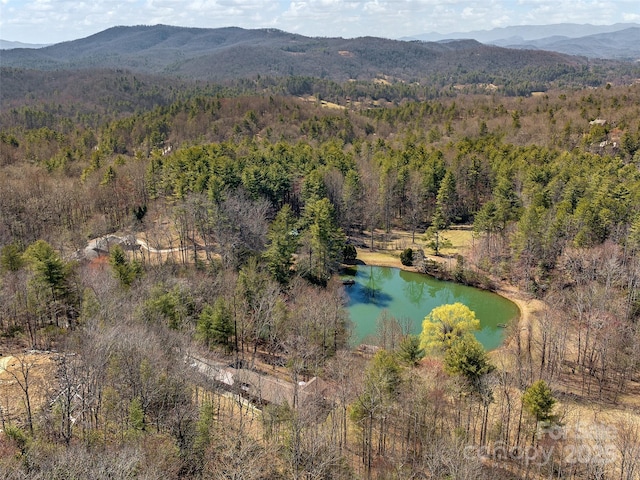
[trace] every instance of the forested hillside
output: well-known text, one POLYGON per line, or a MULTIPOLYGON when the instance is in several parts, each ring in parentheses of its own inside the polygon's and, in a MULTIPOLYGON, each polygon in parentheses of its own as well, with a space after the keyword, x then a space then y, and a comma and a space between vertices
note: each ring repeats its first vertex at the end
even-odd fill
POLYGON ((101 68, 126 69, 133 72, 207 81, 225 82, 242 78, 280 78, 294 76, 330 80, 336 82, 381 80, 442 87, 457 84, 493 84, 506 89, 507 93, 521 95, 553 86, 593 85, 622 80, 629 74, 637 78, 637 65, 609 60, 598 60, 546 51, 508 49, 482 44, 473 40, 456 40, 441 42, 400 41, 371 37, 349 39, 324 37, 312 38, 272 29, 246 30, 238 28, 200 29, 156 25, 152 26, 115 27, 85 38, 37 49, 17 49, 0 51, 2 66, 55 72, 61 70, 81 70, 101 68))
MULTIPOLYGON (((546 38, 525 42, 511 48, 536 48, 554 51, 572 55, 579 55, 586 56, 590 58, 606 58, 636 60, 640 55, 640 52, 637 47, 640 39, 640 28, 636 26, 619 31, 607 33, 593 34, 577 39, 572 39, 564 37, 546 38)), ((510 44, 506 42, 501 45, 506 46, 510 44)))
MULTIPOLYGON (((442 75, 442 83, 421 86, 395 82, 345 82, 301 76, 242 79, 216 84, 119 71, 41 72, 3 68, 0 122, 0 353, 11 356, 0 364, 0 476, 7 479, 96 478, 404 479, 409 478, 640 478, 640 329, 640 84, 621 79, 558 89, 556 75, 518 97, 503 84, 491 91, 482 77, 456 86, 442 75), (476 324, 473 314, 453 305, 424 314, 443 327, 410 336, 399 319, 381 316, 375 345, 354 349, 339 270, 363 253, 400 254, 383 248, 398 231, 413 234, 413 268, 459 282, 509 292, 522 308, 521 320, 507 327, 507 339, 500 349, 487 353, 469 332, 476 324), (472 241, 444 262, 439 247, 453 227, 473 229, 472 241)), ((362 55, 388 57, 388 50, 366 51, 364 39, 362 55)), ((597 76, 599 69, 563 69, 597 76)))

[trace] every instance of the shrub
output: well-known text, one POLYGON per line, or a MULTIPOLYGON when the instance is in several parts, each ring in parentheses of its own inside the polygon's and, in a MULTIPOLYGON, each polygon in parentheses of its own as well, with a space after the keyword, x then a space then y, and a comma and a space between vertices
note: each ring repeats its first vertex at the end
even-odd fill
POLYGON ((356 260, 357 254, 356 248, 352 245, 351 244, 347 244, 344 248, 343 253, 343 260, 345 264, 354 264, 356 260))
POLYGON ((403 250, 400 256, 401 263, 406 266, 412 266, 413 264, 413 250, 410 248, 405 248, 407 249, 403 250))
POLYGON ((5 425, 5 434, 14 444, 20 450, 22 454, 25 454, 26 452, 29 441, 29 437, 23 430, 18 427, 11 425, 5 425))

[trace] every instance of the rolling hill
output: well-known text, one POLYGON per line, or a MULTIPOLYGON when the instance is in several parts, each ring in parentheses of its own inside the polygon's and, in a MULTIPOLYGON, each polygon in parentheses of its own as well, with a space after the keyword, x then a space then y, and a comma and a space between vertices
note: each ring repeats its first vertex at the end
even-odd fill
POLYGON ((538 25, 517 25, 494 28, 490 30, 478 30, 466 32, 454 32, 445 34, 432 32, 402 38, 407 40, 438 41, 448 39, 462 39, 471 38, 486 44, 501 44, 507 39, 519 39, 525 41, 537 40, 555 36, 563 36, 571 38, 577 38, 597 34, 615 32, 640 25, 635 23, 618 23, 611 25, 600 25, 565 23, 560 24, 538 25))
POLYGON ((485 44, 489 44, 508 48, 527 49, 538 49, 593 58, 627 60, 640 60, 640 25, 633 23, 622 23, 611 25, 598 25, 562 23, 564 24, 512 26, 485 30, 466 32, 455 32, 447 34, 429 33, 403 38, 407 40, 438 41, 446 39, 474 39, 485 44))
POLYGON ((27 48, 34 49, 41 48, 47 46, 47 44, 36 44, 26 43, 14 41, 9 41, 0 39, 0 50, 5 50, 21 48, 27 48))
POLYGON ((571 55, 579 55, 591 58, 603 58, 640 61, 640 27, 632 27, 620 31, 596 34, 577 38, 572 38, 564 36, 555 36, 516 43, 505 41, 502 46, 512 48, 535 49, 548 50, 571 55))
POLYGON ((383 77, 405 81, 418 81, 429 77, 435 73, 449 77, 470 71, 497 74, 508 71, 577 67, 586 65, 585 60, 560 54, 535 51, 522 51, 485 45, 473 40, 462 40, 442 42, 409 42, 370 37, 352 39, 334 38, 312 38, 271 29, 261 30, 247 30, 238 28, 200 29, 158 25, 154 26, 115 27, 85 38, 37 49, 15 49, 0 52, 1 66, 43 70, 56 70, 98 68, 115 68, 141 72, 215 81, 252 77, 257 75, 278 77, 295 75, 328 78, 339 82, 352 79, 367 80, 383 77))

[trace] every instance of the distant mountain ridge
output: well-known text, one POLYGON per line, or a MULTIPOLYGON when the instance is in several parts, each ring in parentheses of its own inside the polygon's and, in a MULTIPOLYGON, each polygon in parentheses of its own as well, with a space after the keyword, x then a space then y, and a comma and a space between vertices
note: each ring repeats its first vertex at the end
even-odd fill
POLYGON ((190 28, 157 25, 153 26, 114 27, 82 39, 57 44, 35 50, 22 49, 0 51, 0 66, 46 70, 93 68, 113 68, 196 79, 219 80, 253 77, 257 75, 281 77, 286 76, 310 76, 341 81, 352 79, 366 80, 383 77, 407 81, 415 81, 433 74, 462 76, 465 72, 486 72, 488 76, 521 69, 555 69, 586 64, 584 60, 555 53, 513 50, 482 44, 473 40, 457 40, 445 42, 410 42, 372 37, 350 39, 336 38, 313 38, 272 29, 248 30, 235 27, 212 29, 190 28))
POLYGON ((597 34, 576 38, 556 36, 516 43, 506 42, 500 45, 507 48, 536 49, 553 51, 573 55, 581 55, 590 58, 601 58, 631 60, 640 60, 640 27, 633 27, 614 32, 597 34))
POLYGON ((513 26, 477 31, 442 34, 433 32, 402 38, 406 40, 437 41, 467 38, 476 40, 482 43, 500 46, 507 48, 548 50, 571 55, 578 55, 594 58, 632 60, 640 60, 640 24, 632 23, 620 23, 612 25, 585 25, 564 23, 551 25, 513 26))
POLYGON ((494 28, 490 30, 478 30, 466 32, 455 32, 443 34, 436 32, 431 32, 401 38, 406 40, 438 41, 448 39, 456 39, 471 38, 483 43, 494 43, 506 39, 519 37, 524 41, 535 40, 555 36, 561 36, 575 38, 597 34, 614 32, 634 27, 640 27, 640 24, 632 23, 618 23, 610 25, 601 25, 563 23, 559 24, 510 26, 494 28))
POLYGON ((44 47, 49 45, 47 44, 36 44, 26 43, 14 41, 9 41, 0 39, 0 50, 5 50, 21 48, 26 48, 35 49, 44 47))

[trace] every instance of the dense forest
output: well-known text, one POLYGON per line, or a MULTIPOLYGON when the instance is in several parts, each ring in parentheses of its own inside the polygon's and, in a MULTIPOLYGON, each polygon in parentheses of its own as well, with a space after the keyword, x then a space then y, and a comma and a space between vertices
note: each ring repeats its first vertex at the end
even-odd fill
POLYGON ((605 81, 586 70, 589 80, 561 88, 536 76, 500 80, 477 78, 468 70, 465 85, 379 81, 343 82, 302 76, 262 77, 215 84, 103 69, 47 73, 3 67, 0 121, 0 354, 0 476, 7 479, 132 478, 317 479, 640 478, 640 83, 605 81), (340 270, 366 251, 398 258, 418 271, 482 288, 509 291, 523 309, 520 321, 508 326, 504 346, 487 353, 469 332, 478 327, 474 314, 458 304, 423 313, 439 326, 411 336, 400 320, 383 314, 369 346, 353 346, 340 270), (447 234, 457 227, 472 230, 473 241, 442 263, 447 234), (400 249, 389 246, 399 230, 412 239, 400 249), (243 381, 229 382, 230 370, 243 381))
MULTIPOLYGON (((563 85, 597 84, 608 76, 621 80, 638 68, 633 63, 608 60, 608 55, 573 56, 547 51, 509 49, 482 44, 474 40, 452 40, 440 42, 402 41, 371 37, 348 38, 334 37, 308 37, 275 29, 207 28, 190 28, 162 25, 116 26, 88 37, 36 49, 14 49, 1 51, 3 66, 54 72, 63 70, 68 72, 99 68, 126 70, 139 74, 154 74, 174 78, 221 82, 247 78, 262 77, 281 79, 294 76, 326 80, 330 79, 335 82, 358 81, 370 82, 378 78, 411 84, 434 85, 440 88, 457 84, 489 84, 502 85, 511 92, 521 87, 519 94, 526 93, 525 85, 516 85, 525 78, 533 90, 563 85)), ((621 53, 627 44, 633 59, 635 29, 624 32, 627 41, 619 39, 609 48, 621 53)), ((585 44, 578 55, 587 55, 591 48, 585 44)), ((608 41, 599 39, 599 46, 604 48, 608 41)), ((580 50, 580 41, 572 46, 580 50)))

